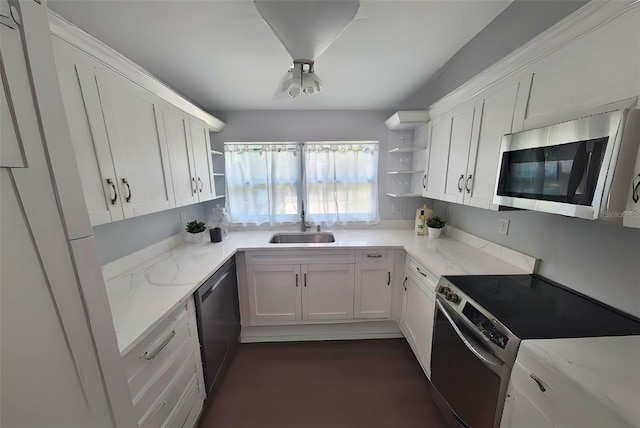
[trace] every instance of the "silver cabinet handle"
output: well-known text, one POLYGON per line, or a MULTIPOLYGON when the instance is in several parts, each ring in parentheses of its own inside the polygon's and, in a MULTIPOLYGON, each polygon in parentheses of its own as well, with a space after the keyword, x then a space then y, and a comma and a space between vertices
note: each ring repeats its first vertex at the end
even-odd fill
POLYGON ((307 275, 305 272, 304 277, 304 287, 307 287, 307 275))
POLYGON ((382 255, 380 254, 367 254, 367 257, 370 258, 382 258, 382 255))
POLYGON ((532 374, 530 374, 531 379, 533 379, 536 383, 541 391, 542 392, 546 392, 546 389, 543 383, 536 375, 532 374))
POLYGON ((426 173, 423 177, 422 184, 424 189, 426 190, 426 180, 427 176, 426 173))
POLYGON ((408 279, 408 277, 405 277, 403 281, 403 287, 405 291, 407 290, 406 283, 408 279))
POLYGON ((196 179, 193 177, 191 178, 192 182, 192 193, 195 195, 197 192, 197 188, 196 179))
POLYGON ((174 329, 163 341, 159 346, 152 351, 146 351, 143 357, 146 360, 151 360, 157 356, 169 343, 174 337, 175 337, 176 333, 174 329))
POLYGON ((464 179, 464 174, 461 174, 459 178, 457 186, 460 193, 461 192, 463 191, 462 182, 464 179))
POLYGON ((111 186, 113 193, 113 197, 111 198, 110 199, 112 205, 115 205, 117 201, 118 196, 116 187, 112 179, 111 178, 107 178, 106 180, 107 184, 111 186))
POLYGON ((296 287, 297 289, 299 285, 298 282, 298 276, 299 276, 297 272, 295 275, 295 281, 296 287))
POLYGON ((421 275, 425 277, 427 277, 427 274, 422 271, 419 267, 416 267, 417 272, 421 275))
POLYGON ((200 184, 199 192, 202 193, 203 188, 204 186, 202 181, 199 176, 197 179, 200 184))
POLYGON ((387 284, 388 286, 390 285, 391 277, 391 273, 389 270, 388 275, 388 280, 387 284))
POLYGON ((471 187, 470 182, 472 179, 473 175, 470 174, 467 179, 465 183, 465 188, 468 194, 469 193, 471 192, 471 187))
POLYGON ((128 192, 128 194, 125 199, 127 201, 125 202, 130 202, 132 197, 131 187, 130 186, 127 179, 123 177, 122 182, 126 185, 128 192))
POLYGON ((640 174, 638 174, 634 179, 633 187, 632 192, 632 198, 634 203, 638 203, 640 199, 639 188, 640 190, 640 174), (636 185, 635 181, 638 180, 637 184, 636 185))

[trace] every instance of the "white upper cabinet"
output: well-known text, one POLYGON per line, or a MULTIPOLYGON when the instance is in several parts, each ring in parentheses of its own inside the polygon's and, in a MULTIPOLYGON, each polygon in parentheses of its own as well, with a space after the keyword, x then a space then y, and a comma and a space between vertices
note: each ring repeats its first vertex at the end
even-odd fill
MULTIPOLYGON (((454 110, 452 114, 451 130, 445 188, 443 199, 450 202, 463 203, 465 195, 465 184, 467 180, 467 167, 469 156, 469 152, 473 137, 474 125, 476 106, 470 102, 454 110)), ((478 127, 476 123, 475 130, 478 127)))
POLYGON ((199 202, 210 200, 216 197, 215 186, 214 186, 210 152, 211 148, 209 130, 204 121, 191 116, 189 118, 190 133, 192 145, 192 156, 195 173, 195 179, 197 186, 197 193, 199 202))
POLYGON ((72 144, 80 174, 83 193, 91 224, 93 226, 123 219, 122 201, 105 126, 94 74, 94 63, 79 51, 58 38, 52 37, 59 82, 63 96, 63 101, 71 135, 72 144))
POLYGON ((492 204, 496 181, 502 137, 512 132, 514 122, 522 122, 522 113, 525 109, 515 104, 519 103, 526 105, 526 91, 522 89, 523 93, 519 94, 520 88, 528 88, 527 84, 507 82, 482 94, 476 106, 479 127, 475 128, 473 141, 470 148, 468 165, 464 183, 464 204, 487 209, 498 209, 496 205, 492 204))
POLYGON ((190 135, 189 123, 189 119, 186 113, 169 103, 165 103, 162 109, 170 161, 174 193, 176 206, 182 206, 198 202, 198 185, 196 171, 193 159, 193 153, 190 135))
POLYGON ((638 96, 640 92, 640 7, 636 7, 583 35, 572 43, 534 64, 530 69, 534 74, 525 122, 526 129, 544 126, 579 117, 599 106, 609 103, 638 96))
POLYGON ((426 152, 427 160, 426 159, 427 171, 423 179, 423 190, 422 195, 429 198, 442 199, 445 191, 447 168, 447 159, 449 151, 449 147, 452 123, 452 117, 451 113, 447 113, 431 121, 428 126, 428 140, 426 152))
POLYGON ((103 114, 113 158, 119 180, 118 186, 126 218, 164 210, 175 207, 173 188, 169 164, 169 159, 164 126, 162 122, 161 99, 137 85, 109 70, 96 69, 96 79, 100 96, 103 114))

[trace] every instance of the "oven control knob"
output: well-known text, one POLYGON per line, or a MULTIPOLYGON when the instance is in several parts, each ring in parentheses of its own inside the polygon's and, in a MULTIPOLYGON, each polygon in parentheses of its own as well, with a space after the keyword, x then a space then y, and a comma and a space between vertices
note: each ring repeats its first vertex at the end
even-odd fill
POLYGON ((449 287, 444 286, 440 286, 438 290, 438 292, 447 296, 449 295, 451 291, 449 287))
POLYGON ((453 293, 449 292, 451 293, 446 294, 445 299, 453 303, 458 303, 460 300, 459 296, 457 294, 453 293))

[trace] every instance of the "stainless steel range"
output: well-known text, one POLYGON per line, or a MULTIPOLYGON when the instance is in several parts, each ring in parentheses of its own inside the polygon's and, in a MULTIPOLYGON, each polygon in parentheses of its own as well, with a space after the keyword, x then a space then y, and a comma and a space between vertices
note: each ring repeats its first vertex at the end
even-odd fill
POLYGON ((433 397, 452 426, 481 428, 499 426, 509 378, 521 340, 534 339, 632 335, 640 334, 640 321, 603 304, 536 275, 476 275, 470 276, 447 276, 441 278, 437 290, 431 361, 431 379, 434 389, 433 397))

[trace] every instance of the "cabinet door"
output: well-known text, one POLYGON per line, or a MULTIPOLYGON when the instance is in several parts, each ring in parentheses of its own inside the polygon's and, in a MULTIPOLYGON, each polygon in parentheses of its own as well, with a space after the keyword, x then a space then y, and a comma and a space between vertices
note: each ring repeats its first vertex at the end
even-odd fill
POLYGON ((406 283, 407 291, 406 317, 405 322, 408 334, 409 334, 413 343, 416 356, 430 378, 430 367, 431 347, 433 324, 435 305, 434 297, 421 288, 412 276, 409 276, 406 283))
POLYGON ((477 125, 474 128, 475 105, 469 104, 455 110, 452 115, 451 137, 450 141, 445 189, 443 199, 447 201, 458 203, 463 203, 464 197, 467 165, 472 137, 473 132, 477 125))
POLYGON ((193 161, 195 168, 195 172, 197 185, 197 189, 199 201, 204 201, 213 199, 216 195, 214 186, 210 152, 210 138, 208 129, 203 121, 191 116, 189 118, 190 130, 193 153, 193 161))
POLYGON ((123 202, 124 213, 127 218, 164 210, 175 207, 175 201, 173 191, 166 140, 160 107, 161 100, 146 90, 109 70, 98 69, 96 75, 103 113, 118 180, 118 186, 123 202))
POLYGON ((248 297, 250 308, 250 316, 253 321, 293 321, 302 319, 301 290, 300 265, 256 265, 247 267, 248 297))
POLYGON ((542 428, 546 427, 551 428, 556 426, 519 390, 511 382, 508 389, 500 425, 500 428, 507 428, 511 427, 516 428, 542 428))
POLYGON ((123 219, 122 196, 120 192, 104 121, 99 94, 95 78, 95 68, 100 66, 80 51, 56 37, 52 37, 58 76, 73 147, 81 179, 83 194, 92 226, 103 224, 123 219))
POLYGON ((391 307, 392 283, 393 251, 384 250, 380 251, 358 251, 358 262, 356 266, 355 282, 354 318, 380 318, 389 319, 391 307))
POLYGON ((165 103, 162 109, 164 126, 166 135, 168 149, 171 169, 171 173, 176 206, 182 206, 192 204, 198 202, 198 184, 196 178, 196 173, 193 160, 193 154, 190 136, 188 117, 183 111, 172 105, 165 103))
POLYGON ((354 279, 355 269, 353 264, 316 264, 314 265, 302 265, 302 281, 303 285, 302 302, 303 320, 349 319, 353 319, 354 295, 354 279))
POLYGON ((525 127, 529 129, 580 117, 591 109, 602 105, 637 96, 640 92, 640 50, 638 46, 639 35, 640 7, 631 8, 564 47, 532 65, 534 76, 526 114, 525 127), (593 52, 599 52, 595 57, 593 52))
POLYGON ((451 114, 449 113, 431 122, 430 126, 429 139, 427 150, 426 172, 423 181, 423 196, 429 198, 442 199, 445 191, 445 183, 447 171, 447 161, 451 132, 451 114))
POLYGON ((485 96, 482 102, 482 109, 479 130, 479 134, 470 150, 468 171, 465 180, 465 204, 487 209, 497 209, 498 207, 492 203, 496 180, 502 136, 511 132, 520 83, 515 83, 504 86, 485 96))

